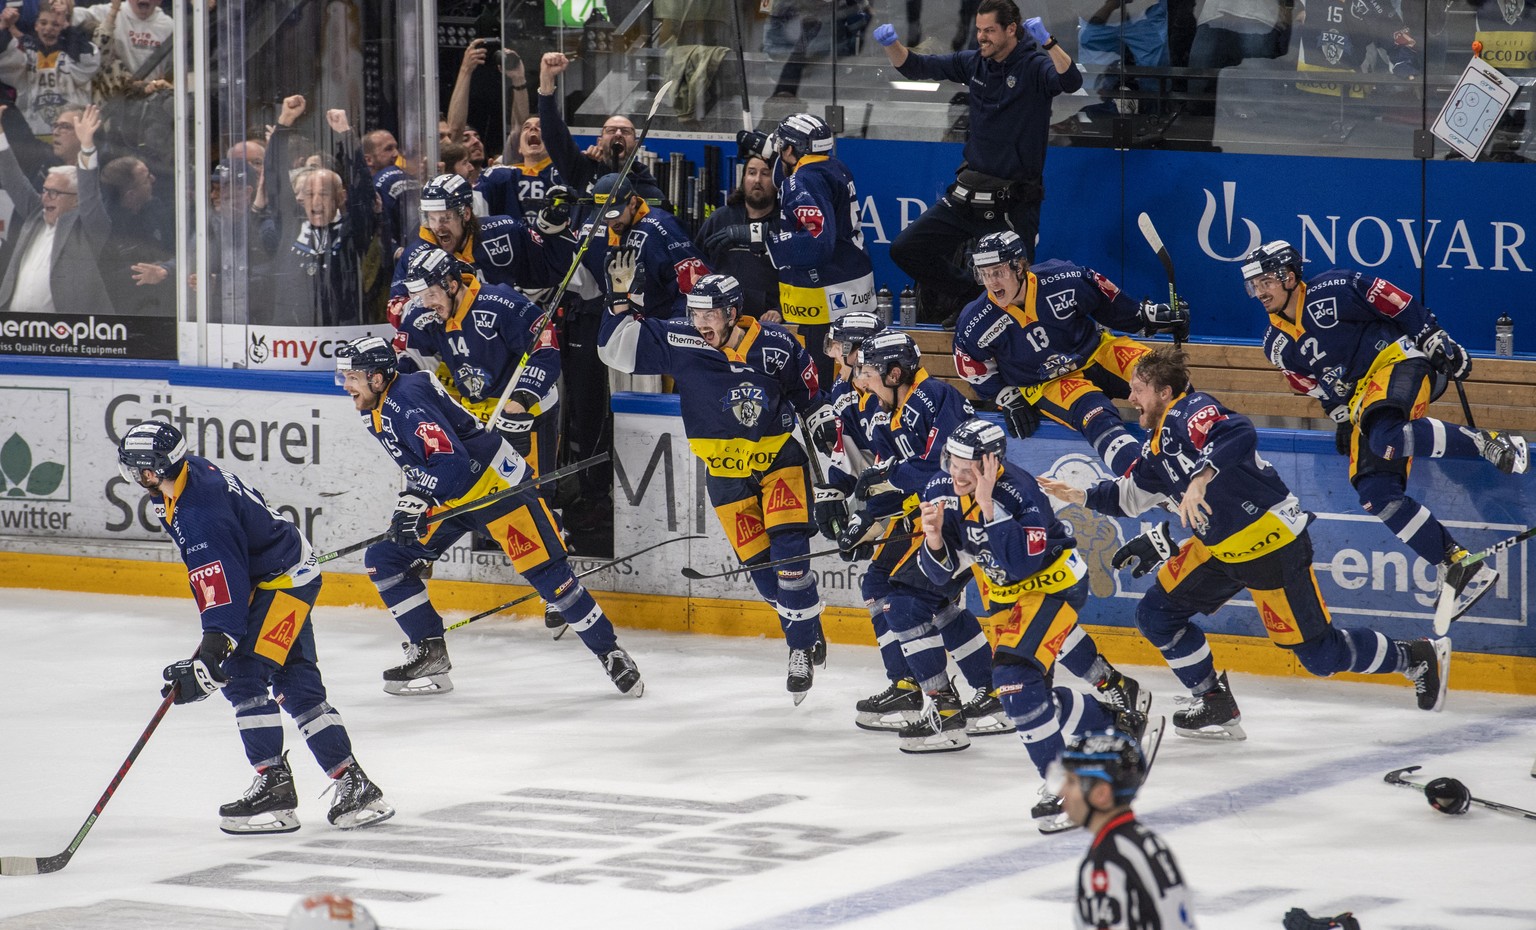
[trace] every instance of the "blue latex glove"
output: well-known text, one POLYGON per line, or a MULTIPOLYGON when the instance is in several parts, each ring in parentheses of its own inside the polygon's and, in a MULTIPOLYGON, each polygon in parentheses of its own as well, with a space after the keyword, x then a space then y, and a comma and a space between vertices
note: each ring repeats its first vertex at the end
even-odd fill
POLYGON ((898 36, 896 28, 891 24, 883 24, 875 28, 873 36, 878 43, 883 47, 888 47, 894 44, 898 41, 898 36))
POLYGON ((1050 33, 1044 26, 1040 17, 1031 17, 1025 21, 1024 25, 1026 30, 1029 34, 1039 45, 1043 46, 1050 41, 1050 33))

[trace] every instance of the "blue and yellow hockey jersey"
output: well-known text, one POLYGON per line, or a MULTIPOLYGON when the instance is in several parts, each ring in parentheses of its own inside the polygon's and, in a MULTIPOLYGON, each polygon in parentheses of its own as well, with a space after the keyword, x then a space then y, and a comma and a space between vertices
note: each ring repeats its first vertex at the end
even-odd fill
MULTIPOLYGON (((475 227, 466 237, 465 243, 454 255, 459 261, 472 265, 483 279, 490 283, 529 288, 551 287, 558 284, 565 274, 575 253, 575 244, 566 236, 544 237, 527 227, 521 218, 511 216, 493 215, 474 219, 475 227)), ((390 293, 392 298, 409 297, 404 281, 411 257, 421 249, 440 246, 434 233, 426 226, 422 226, 400 255, 394 270, 390 293)))
POLYGON ((852 310, 872 310, 875 292, 872 265, 865 250, 859 215, 859 202, 852 175, 840 160, 824 154, 803 155, 787 176, 783 176, 783 162, 776 163, 776 173, 780 178, 780 231, 764 237, 768 255, 780 275, 780 311, 786 322, 801 324, 826 324, 852 310))

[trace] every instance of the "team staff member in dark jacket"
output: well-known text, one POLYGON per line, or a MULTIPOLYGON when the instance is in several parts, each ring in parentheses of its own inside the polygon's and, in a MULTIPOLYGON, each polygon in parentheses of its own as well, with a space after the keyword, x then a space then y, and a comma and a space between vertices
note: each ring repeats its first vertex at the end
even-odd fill
POLYGON ((1415 683, 1419 708, 1438 712, 1443 704, 1451 649, 1450 639, 1391 640, 1375 631, 1333 626, 1312 570, 1312 546, 1307 527, 1311 519, 1272 466, 1257 454, 1257 432, 1250 421, 1189 386, 1188 355, 1177 349, 1162 346, 1143 357, 1132 375, 1130 400, 1149 436, 1129 474, 1080 490, 1053 479, 1040 479, 1041 487, 1052 496, 1114 517, 1133 517, 1161 504, 1172 507, 1195 535, 1175 551, 1165 522, 1117 550, 1112 563, 1120 567, 1139 561, 1137 577, 1162 561, 1155 584, 1138 603, 1135 623, 1197 700, 1172 716, 1176 732, 1184 736, 1224 739, 1246 738, 1224 672, 1218 677, 1204 633, 1190 620, 1196 613, 1211 614, 1246 588, 1274 645, 1292 651, 1303 667, 1318 677, 1345 671, 1363 674, 1402 674, 1415 683))
POLYGON ((773 161, 755 153, 744 156, 742 182, 729 196, 725 205, 712 213, 698 231, 697 242, 703 248, 711 270, 737 278, 743 288, 745 313, 764 322, 779 322, 780 283, 778 271, 764 249, 735 239, 733 227, 763 224, 764 236, 778 232, 778 192, 775 186, 773 161))
POLYGON ((978 291, 968 269, 954 258, 962 244, 986 234, 1010 228, 1021 237, 1032 260, 1043 197, 1043 173, 1053 97, 1081 89, 1084 80, 1071 58, 1036 17, 1021 25, 1021 14, 1014 0, 982 0, 975 16, 978 49, 933 56, 913 54, 897 40, 895 27, 885 23, 873 33, 903 77, 916 80, 948 80, 965 85, 969 100, 970 126, 957 181, 943 198, 898 235, 891 247, 891 258, 918 283, 925 322, 937 322, 954 313, 978 291))
MULTIPOLYGON (((600 131, 598 142, 584 151, 577 146, 563 117, 556 95, 556 78, 569 67, 570 59, 560 52, 548 52, 541 57, 537 107, 543 142, 562 183, 580 192, 586 192, 601 176, 618 171, 639 143, 635 125, 628 117, 618 114, 608 117, 600 131)), ((641 197, 659 204, 663 199, 662 192, 648 168, 637 159, 627 176, 641 197)))
POLYGON ((427 521, 430 507, 448 507, 480 499, 529 479, 529 464, 494 432, 485 430, 474 416, 453 401, 429 372, 398 372, 395 350, 381 337, 365 336, 344 346, 336 352, 337 377, 351 397, 364 425, 401 469, 404 489, 398 498, 387 540, 367 548, 364 563, 383 600, 408 638, 405 663, 384 672, 386 693, 408 695, 452 690, 441 615, 432 607, 419 567, 436 560, 463 534, 476 528, 499 542, 518 573, 566 618, 621 692, 639 698, 644 687, 634 661, 617 643, 612 623, 568 566, 566 550, 548 508, 535 488, 431 525, 427 521))
POLYGON ((231 834, 292 832, 299 829, 296 791, 284 750, 279 705, 291 715, 320 766, 336 783, 336 795, 327 818, 343 829, 377 824, 395 814, 353 757, 349 736, 339 714, 328 702, 318 666, 312 627, 307 621, 321 587, 321 573, 310 545, 296 527, 271 510, 261 494, 201 456, 188 455, 182 433, 166 421, 149 421, 134 426, 122 437, 117 454, 123 477, 148 491, 161 524, 178 547, 202 618, 203 636, 196 655, 165 668, 166 694, 176 688, 176 703, 196 702, 221 688, 234 709, 240 737, 257 777, 243 798, 221 806, 222 830, 231 834))

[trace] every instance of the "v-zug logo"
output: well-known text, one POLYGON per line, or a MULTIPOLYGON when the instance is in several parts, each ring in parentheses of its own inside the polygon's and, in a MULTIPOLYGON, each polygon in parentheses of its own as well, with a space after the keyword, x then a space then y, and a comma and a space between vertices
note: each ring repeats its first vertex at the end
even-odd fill
POLYGON ((1210 257, 1219 261, 1232 262, 1238 261, 1258 247, 1263 240, 1258 225, 1245 217, 1240 218, 1248 233, 1248 242, 1230 253, 1225 251, 1238 243, 1233 237, 1233 221, 1239 219, 1234 210, 1237 182, 1227 181, 1222 184, 1222 202, 1220 210, 1223 221, 1224 251, 1219 253, 1211 242, 1211 232, 1218 215, 1217 199, 1210 189, 1204 189, 1205 205, 1197 231, 1197 240, 1203 252, 1210 257))

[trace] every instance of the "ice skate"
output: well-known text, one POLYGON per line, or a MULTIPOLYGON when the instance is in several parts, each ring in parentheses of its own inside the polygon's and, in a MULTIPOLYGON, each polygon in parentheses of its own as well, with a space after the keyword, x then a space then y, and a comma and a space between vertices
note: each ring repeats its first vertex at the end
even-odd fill
POLYGON ((553 635, 553 640, 559 641, 568 629, 565 619, 553 605, 545 603, 544 622, 546 627, 553 635))
POLYGON ((1407 666, 1402 673, 1414 683, 1418 707, 1422 710, 1436 712, 1442 710, 1447 691, 1452 644, 1448 636, 1435 639, 1419 639, 1403 643, 1406 652, 1407 666))
POLYGON ((1465 564, 1469 553, 1458 545, 1449 553, 1446 561, 1440 564, 1441 583, 1435 611, 1434 632, 1443 637, 1448 631, 1451 623, 1473 607, 1493 586, 1499 577, 1499 572, 1485 559, 1465 564))
POLYGON ((796 707, 802 702, 812 686, 814 673, 811 649, 792 649, 789 652, 787 679, 786 689, 790 692, 796 707))
POLYGON ((1039 832, 1047 835, 1072 829, 1076 826, 1063 810, 1061 798, 1050 791, 1042 784, 1039 799, 1031 810, 1031 816, 1035 821, 1039 832))
POLYGON ((298 801, 291 771, 287 766, 286 752, 281 761, 258 771, 251 785, 241 799, 220 805, 221 831, 233 835, 289 833, 299 830, 301 824, 295 813, 298 801))
POLYGON ((932 697, 917 719, 899 731, 901 752, 912 754, 960 751, 970 746, 970 738, 966 729, 966 720, 957 694, 949 687, 932 697))
POLYGON ((635 662, 624 649, 617 647, 599 658, 608 675, 620 692, 635 698, 643 696, 645 687, 635 662))
POLYGON ((962 710, 968 735, 973 736, 1004 734, 1015 732, 1015 727, 1004 710, 994 688, 979 689, 964 705, 962 710))
POLYGON ((450 692, 454 687, 447 673, 452 669, 443 637, 427 637, 419 643, 402 643, 406 661, 402 665, 385 670, 383 676, 385 693, 400 695, 412 695, 450 692))
POLYGON ((1172 718, 1176 733, 1181 736, 1200 739, 1237 741, 1246 740, 1246 733, 1240 724, 1241 716, 1237 705, 1231 695, 1226 676, 1224 672, 1218 678, 1215 688, 1193 699, 1187 709, 1176 711, 1172 718))
POLYGON ((883 691, 860 700, 856 704, 856 727, 872 731, 898 731, 915 720, 923 708, 924 694, 912 678, 904 678, 893 682, 883 691))
POLYGON ((828 648, 827 650, 827 643, 822 633, 818 632, 816 639, 812 647, 810 659, 812 664, 817 667, 824 669, 826 667, 828 648))
POLYGON ((1529 467, 1529 453, 1527 441, 1519 435, 1490 430, 1479 429, 1478 433, 1479 451, 1484 458, 1493 464, 1501 473, 1518 475, 1526 473, 1529 467))
POLYGON ((1117 670, 1112 669, 1105 677, 1094 683, 1099 699, 1119 711, 1133 711, 1145 715, 1149 712, 1153 693, 1142 688, 1136 680, 1124 675, 1117 670))
POLYGON ((334 801, 327 815, 330 823, 342 829, 351 829, 371 826, 389 819, 396 811, 384 801, 381 789, 370 781, 359 765, 354 761, 349 763, 333 781, 335 792, 334 801))

